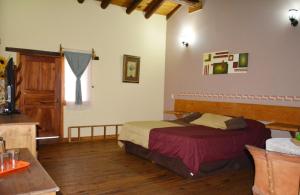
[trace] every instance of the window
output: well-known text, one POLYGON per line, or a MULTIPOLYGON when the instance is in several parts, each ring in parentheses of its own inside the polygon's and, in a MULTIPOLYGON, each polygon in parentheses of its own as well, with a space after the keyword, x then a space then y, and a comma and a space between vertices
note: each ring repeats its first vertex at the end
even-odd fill
MULTIPOLYGON (((65 58, 64 64, 65 72, 64 70, 65 76, 65 100, 68 106, 69 105, 75 105, 75 97, 76 81, 76 77, 72 71, 69 65, 67 60, 65 58)), ((91 76, 91 61, 90 63, 81 77, 81 85, 82 97, 82 101, 84 105, 88 104, 90 101, 90 96, 91 76)))

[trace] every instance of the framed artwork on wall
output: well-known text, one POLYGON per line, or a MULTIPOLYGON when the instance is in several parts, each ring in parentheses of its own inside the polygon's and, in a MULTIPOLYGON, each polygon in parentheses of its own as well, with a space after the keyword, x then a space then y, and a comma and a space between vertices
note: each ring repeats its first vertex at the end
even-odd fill
POLYGON ((234 54, 227 51, 219 51, 221 52, 216 52, 204 53, 203 56, 203 75, 214 75, 221 74, 240 73, 247 73, 248 71, 248 62, 249 54, 247 53, 240 53, 234 54))
POLYGON ((123 82, 134 83, 139 83, 140 64, 140 57, 128 55, 124 55, 123 58, 123 82))

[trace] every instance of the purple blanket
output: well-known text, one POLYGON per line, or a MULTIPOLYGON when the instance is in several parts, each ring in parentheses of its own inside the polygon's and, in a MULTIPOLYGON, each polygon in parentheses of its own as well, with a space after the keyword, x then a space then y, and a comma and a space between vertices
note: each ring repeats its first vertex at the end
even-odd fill
POLYGON ((270 138, 270 130, 265 128, 263 124, 257 121, 247 119, 246 121, 248 125, 246 128, 237 130, 228 130, 226 131, 198 125, 197 126, 179 127, 157 128, 151 130, 149 140, 149 149, 169 157, 179 158, 193 174, 198 172, 202 163, 214 162, 214 161, 231 159, 244 154, 245 146, 246 144, 264 148, 266 139, 270 138))

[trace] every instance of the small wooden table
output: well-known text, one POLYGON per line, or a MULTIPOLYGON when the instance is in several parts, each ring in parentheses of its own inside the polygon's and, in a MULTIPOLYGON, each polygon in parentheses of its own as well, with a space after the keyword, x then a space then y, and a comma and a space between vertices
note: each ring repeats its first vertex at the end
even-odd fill
POLYGON ((170 111, 166 110, 168 111, 164 111, 164 114, 171 114, 176 116, 176 118, 180 118, 185 114, 190 112, 180 111, 170 111))
POLYGON ((299 132, 300 130, 300 126, 298 125, 287 124, 275 122, 271 122, 273 123, 266 124, 266 128, 277 130, 285 131, 289 131, 292 137, 295 137, 296 132, 299 132))
POLYGON ((0 176, 0 194, 3 195, 25 194, 46 195, 55 195, 59 188, 45 170, 37 160, 31 154, 28 149, 24 148, 25 149, 20 149, 20 154, 19 159, 25 161, 30 162, 30 167, 24 170, 13 173, 8 174, 4 176, 0 176))

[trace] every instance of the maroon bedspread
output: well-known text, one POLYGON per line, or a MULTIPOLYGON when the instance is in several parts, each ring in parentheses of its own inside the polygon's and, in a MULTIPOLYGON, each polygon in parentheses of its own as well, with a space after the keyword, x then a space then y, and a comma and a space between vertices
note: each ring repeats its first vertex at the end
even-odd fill
POLYGON ((182 161, 192 173, 197 173, 199 170, 202 163, 213 162, 219 160, 227 160, 244 154, 245 150, 245 144, 253 145, 264 148, 266 139, 270 138, 270 130, 265 128, 263 124, 257 121, 246 119, 248 127, 238 130, 230 130, 226 131, 198 125, 197 126, 181 127, 155 128, 151 130, 149 140, 149 149, 169 157, 178 158, 182 160, 182 161))

